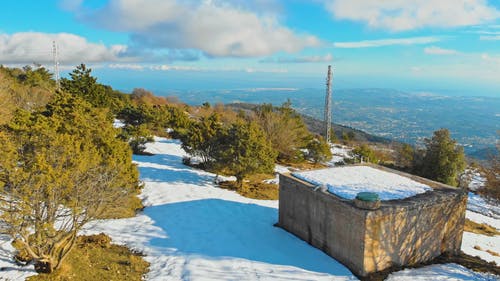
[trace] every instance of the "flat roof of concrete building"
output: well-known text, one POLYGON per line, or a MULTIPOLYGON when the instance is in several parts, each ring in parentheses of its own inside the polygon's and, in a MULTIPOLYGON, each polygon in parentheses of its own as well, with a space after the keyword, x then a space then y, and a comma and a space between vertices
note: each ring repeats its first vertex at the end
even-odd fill
POLYGON ((354 166, 345 166, 298 172, 292 173, 293 176, 315 185, 327 187, 329 192, 346 199, 354 199, 359 192, 376 192, 379 196, 380 200, 385 200, 402 199, 414 196, 421 193, 432 190, 430 186, 396 173, 386 171, 369 166, 359 165, 354 166))

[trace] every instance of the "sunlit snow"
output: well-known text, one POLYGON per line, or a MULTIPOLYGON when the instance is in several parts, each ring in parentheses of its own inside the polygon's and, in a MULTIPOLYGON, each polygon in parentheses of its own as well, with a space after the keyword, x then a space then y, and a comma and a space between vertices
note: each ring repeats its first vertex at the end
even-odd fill
POLYGON ((291 175, 316 185, 326 185, 330 192, 346 199, 354 199, 359 192, 376 192, 381 200, 403 199, 433 189, 428 186, 405 177, 366 166, 347 166, 343 167, 339 167, 316 170, 296 172, 291 175))

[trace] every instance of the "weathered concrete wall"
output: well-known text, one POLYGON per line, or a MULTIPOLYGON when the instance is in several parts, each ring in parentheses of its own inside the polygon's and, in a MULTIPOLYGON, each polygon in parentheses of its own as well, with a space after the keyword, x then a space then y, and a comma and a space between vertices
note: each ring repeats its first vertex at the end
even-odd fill
POLYGON ((383 201, 380 209, 372 211, 355 207, 352 201, 343 199, 326 191, 314 190, 315 186, 286 174, 280 176, 279 226, 294 234, 343 263, 354 273, 361 276, 396 265, 405 265, 429 260, 445 252, 459 253, 465 218, 466 192, 420 178, 417 179, 436 189, 432 191, 402 200, 383 201))
POLYGON ((338 260, 354 271, 362 271, 364 253, 363 242, 365 234, 364 227, 367 212, 362 210, 353 208, 350 204, 349 201, 319 190, 314 191, 314 186, 308 183, 287 175, 280 175, 279 226, 294 234, 338 260))
POLYGON ((430 260, 445 252, 457 254, 460 250, 465 219, 466 194, 456 190, 441 189, 406 199, 383 203, 380 209, 369 213, 365 222, 364 253, 364 270, 368 273, 382 270, 395 265, 408 265, 430 260))

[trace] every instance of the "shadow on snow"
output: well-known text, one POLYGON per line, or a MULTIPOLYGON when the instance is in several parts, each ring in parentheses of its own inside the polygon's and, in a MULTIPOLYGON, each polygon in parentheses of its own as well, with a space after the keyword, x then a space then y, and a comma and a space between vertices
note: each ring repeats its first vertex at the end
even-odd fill
POLYGON ((147 156, 140 156, 134 155, 134 160, 139 164, 138 168, 141 176, 141 180, 145 181, 158 182, 178 183, 200 185, 204 185, 213 182, 213 175, 200 170, 197 170, 183 164, 182 163, 182 157, 176 155, 158 154, 157 155, 147 156))
POLYGON ((218 199, 206 199, 200 200, 167 204, 145 208, 144 213, 154 220, 156 225, 162 228, 169 238, 155 238, 150 241, 151 245, 158 248, 173 248, 182 253, 201 255, 215 258, 232 257, 280 265, 289 265, 307 270, 342 276, 351 276, 350 271, 342 265, 330 257, 280 228, 272 226, 277 220, 277 210, 273 208, 218 199))

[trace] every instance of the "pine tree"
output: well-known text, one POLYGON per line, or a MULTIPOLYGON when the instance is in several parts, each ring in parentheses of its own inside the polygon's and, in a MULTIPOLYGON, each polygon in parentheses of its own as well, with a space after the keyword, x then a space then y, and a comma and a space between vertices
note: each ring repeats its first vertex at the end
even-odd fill
POLYGON ((307 147, 307 157, 315 163, 319 163, 329 161, 332 157, 330 146, 325 140, 323 137, 319 136, 316 138, 312 139, 309 143, 307 147))
POLYGON ((220 117, 216 112, 207 117, 202 117, 199 121, 193 122, 185 134, 181 135, 182 147, 187 153, 193 156, 201 158, 201 165, 206 168, 210 167, 215 160, 216 155, 221 144, 220 140, 222 132, 223 126, 220 120, 220 117))
POLYGON ((0 138, 4 145, 0 157, 0 219, 3 233, 8 233, 35 262, 35 269, 39 272, 51 272, 59 267, 74 245, 77 233, 87 222, 105 216, 114 216, 113 212, 129 205, 139 190, 137 169, 131 160, 131 153, 128 145, 117 138, 117 131, 107 119, 105 111, 95 109, 89 104, 77 97, 60 92, 43 110, 33 112, 18 110, 10 123, 1 130, 0 138))
POLYGON ((79 96, 91 104, 95 107, 106 108, 111 108, 114 102, 112 96, 110 96, 105 86, 97 83, 97 79, 91 75, 91 69, 87 68, 85 64, 79 64, 70 74, 70 79, 63 78, 61 81, 61 86, 63 90, 74 95, 79 96))
POLYGON ((378 163, 379 161, 375 153, 375 151, 366 144, 362 144, 362 145, 356 147, 352 150, 352 154, 354 154, 354 156, 358 157, 361 162, 361 160, 363 161, 373 163, 378 163))
POLYGON ((308 130, 300 115, 295 112, 291 107, 290 101, 289 101, 280 106, 282 107, 275 108, 270 104, 264 104, 259 106, 256 110, 256 116, 255 121, 260 125, 268 139, 269 139, 274 150, 278 151, 278 160, 288 162, 288 161, 297 162, 304 160, 304 156, 301 149, 305 149, 313 137, 308 130))
POLYGON ((425 145, 426 147, 425 152, 420 169, 420 174, 426 177, 449 185, 456 186, 458 175, 465 169, 466 165, 463 147, 457 145, 455 140, 451 139, 449 130, 445 129, 441 129, 434 132, 432 139, 425 139, 425 145))
POLYGON ((396 164, 400 167, 404 168, 411 169, 414 161, 415 152, 412 146, 406 143, 397 148, 396 164))
POLYGON ((220 140, 221 146, 218 151, 217 161, 223 165, 236 176, 239 186, 243 187, 243 180, 249 175, 257 173, 271 173, 274 168, 274 163, 278 153, 272 149, 271 144, 267 139, 261 128, 254 122, 241 122, 232 124, 225 135, 220 140))

